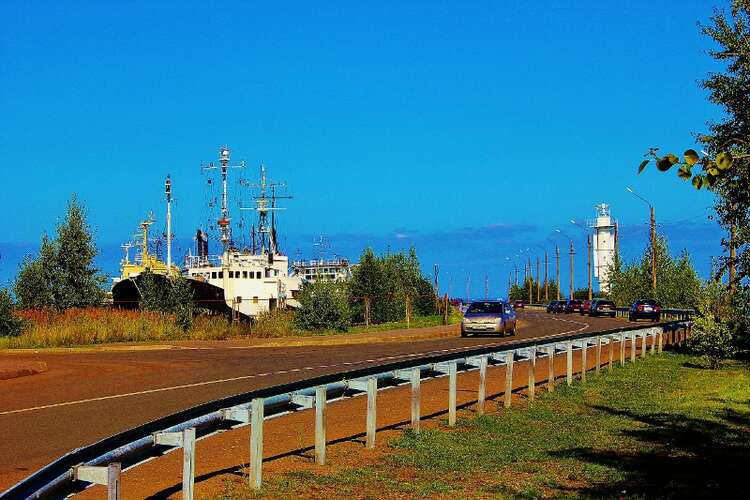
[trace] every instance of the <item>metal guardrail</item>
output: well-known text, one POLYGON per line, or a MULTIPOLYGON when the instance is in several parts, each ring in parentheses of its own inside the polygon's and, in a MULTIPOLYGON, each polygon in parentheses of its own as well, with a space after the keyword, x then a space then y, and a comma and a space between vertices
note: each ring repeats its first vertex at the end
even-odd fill
MULTIPOLYGON (((691 309, 667 308, 661 308, 661 314, 662 320, 670 321, 689 320, 695 315, 695 310, 691 309)), ((549 304, 526 304, 524 309, 535 311, 546 311, 547 305, 549 304)), ((629 313, 629 308, 625 307, 615 307, 616 317, 628 317, 629 313)))
MULTIPOLYGON (((552 391, 555 383, 554 360, 557 354, 566 355, 566 380, 569 385, 573 379, 573 352, 581 352, 582 366, 587 366, 586 357, 590 347, 596 347, 596 372, 600 370, 602 349, 609 345, 609 360, 615 360, 615 344, 619 342, 619 362, 624 365, 626 344, 631 343, 630 359, 635 362, 637 341, 641 338, 641 354, 645 356, 649 338, 652 352, 661 352, 666 334, 668 343, 680 343, 689 336, 690 322, 674 321, 647 327, 637 326, 592 333, 559 334, 535 339, 513 341, 506 344, 465 350, 459 355, 455 353, 436 355, 315 377, 282 385, 251 391, 210 402, 164 417, 70 452, 39 470, 1 494, 0 499, 64 497, 96 484, 107 485, 109 499, 120 499, 120 472, 177 449, 183 448, 183 498, 193 499, 195 460, 195 441, 226 430, 251 425, 250 485, 257 489, 261 486, 263 447, 263 421, 313 407, 315 411, 315 461, 325 463, 325 416, 327 403, 350 397, 367 395, 366 447, 375 448, 377 390, 411 384, 411 425, 418 433, 420 420, 420 381, 448 376, 449 380, 448 425, 455 425, 457 373, 479 370, 478 411, 483 413, 487 366, 504 366, 506 370, 504 406, 511 406, 513 367, 515 361, 527 362, 534 366, 538 360, 547 358, 549 367, 547 386, 552 391)), ((535 370, 529 370, 529 397, 533 398, 536 385, 535 370)), ((585 380, 586 370, 580 376, 585 380)))

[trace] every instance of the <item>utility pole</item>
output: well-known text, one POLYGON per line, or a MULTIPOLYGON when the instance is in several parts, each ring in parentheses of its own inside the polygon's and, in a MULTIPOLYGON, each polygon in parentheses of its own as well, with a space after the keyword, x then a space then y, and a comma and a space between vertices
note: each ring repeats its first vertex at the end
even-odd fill
POLYGON ((512 272, 510 272, 508 278, 508 299, 510 299, 511 288, 512 282, 512 272))
POLYGON ((574 290, 574 249, 573 242, 574 241, 570 240, 570 248, 569 252, 570 258, 570 270, 569 291, 569 298, 573 300, 574 290))
POLYGON ((529 304, 533 302, 532 289, 533 291, 533 277, 532 266, 530 256, 528 258, 528 270, 529 268, 528 276, 529 290, 528 294, 529 304))
POLYGON ((652 285, 654 297, 656 297, 657 284, 656 267, 656 230, 655 211, 653 206, 650 206, 650 232, 652 252, 652 285))
POLYGON ((518 265, 516 264, 514 265, 515 269, 515 286, 518 287, 519 283, 519 272, 518 265))
POLYGON ((731 224, 730 229, 729 258, 729 264, 728 268, 729 272, 729 287, 730 293, 734 294, 735 288, 736 270, 735 266, 736 252, 736 226, 731 224))
POLYGON ((537 266, 536 272, 537 270, 537 303, 541 302, 541 289, 540 268, 540 258, 537 254, 536 262, 537 266))
POLYGON ((549 302, 548 271, 548 267, 549 262, 548 261, 548 254, 546 250, 545 251, 545 274, 544 278, 545 288, 545 302, 549 302))
POLYGON ((635 192, 630 187, 626 187, 626 190, 646 203, 650 209, 650 230, 651 250, 652 254, 651 259, 652 289, 655 299, 657 287, 656 264, 656 228, 655 211, 653 206, 647 199, 635 192))
POLYGON ((471 279, 470 281, 470 276, 467 276, 466 285, 466 303, 468 304, 470 301, 470 285, 471 279))
POLYGON ((560 300, 560 284, 561 286, 560 279, 560 255, 559 246, 555 243, 556 261, 556 276, 557 300, 560 300))
POLYGON ((592 262, 591 258, 592 254, 592 239, 590 234, 587 237, 588 250, 587 255, 588 277, 588 301, 592 300, 592 262))
POLYGON ((489 297, 489 285, 487 272, 486 274, 485 272, 484 295, 485 300, 487 300, 489 297))

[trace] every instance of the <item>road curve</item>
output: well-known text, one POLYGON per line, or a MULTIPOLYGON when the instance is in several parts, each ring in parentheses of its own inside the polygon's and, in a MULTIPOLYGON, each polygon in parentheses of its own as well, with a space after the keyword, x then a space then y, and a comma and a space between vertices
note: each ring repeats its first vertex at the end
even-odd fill
POLYGON ((411 358, 442 354, 487 345, 501 344, 519 338, 528 339, 581 331, 599 331, 628 325, 624 320, 527 312, 519 315, 524 325, 515 338, 479 337, 461 338, 454 325, 455 336, 433 340, 310 347, 239 348, 226 346, 219 342, 199 347, 164 350, 13 354, 13 359, 45 362, 50 367, 47 372, 29 377, 0 381, 0 469, 0 491, 7 488, 33 471, 69 451, 143 423, 201 403, 238 393, 320 375, 411 358))

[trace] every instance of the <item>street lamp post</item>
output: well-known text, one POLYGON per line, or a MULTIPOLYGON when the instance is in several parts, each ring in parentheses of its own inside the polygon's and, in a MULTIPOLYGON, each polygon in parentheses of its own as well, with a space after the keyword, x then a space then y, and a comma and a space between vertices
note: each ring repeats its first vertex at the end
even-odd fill
POLYGON ((650 233, 651 253, 652 251, 651 259, 652 289, 655 297, 657 287, 656 264, 656 234, 655 230, 656 226, 655 215, 655 211, 653 205, 645 198, 631 189, 630 187, 626 187, 626 190, 643 201, 649 206, 650 212, 650 233))
POLYGON ((574 250, 573 239, 571 238, 565 233, 559 229, 554 230, 569 239, 569 251, 570 265, 569 288, 569 298, 573 300, 574 290, 574 250))

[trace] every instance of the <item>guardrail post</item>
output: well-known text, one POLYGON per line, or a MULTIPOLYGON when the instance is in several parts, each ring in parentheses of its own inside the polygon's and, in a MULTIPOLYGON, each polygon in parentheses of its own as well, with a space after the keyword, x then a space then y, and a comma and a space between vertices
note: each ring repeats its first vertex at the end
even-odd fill
POLYGON ((598 376, 600 374, 601 362, 602 339, 601 336, 597 336, 596 341, 596 359, 595 372, 598 376))
POLYGON ((572 350, 573 346, 572 341, 568 341, 566 348, 566 371, 567 385, 571 385, 573 378, 573 363, 572 350))
POLYGON ((488 361, 486 356, 481 356, 479 359, 479 385, 478 392, 477 413, 482 416, 484 413, 485 400, 487 363, 488 361))
POLYGON ((196 428, 189 428, 184 430, 183 431, 183 453, 184 457, 183 464, 183 499, 188 500, 192 500, 194 495, 195 460, 196 428))
POLYGON ((613 371, 613 366, 615 361, 614 354, 614 337, 610 336, 609 338, 608 336, 609 350, 609 354, 608 371, 611 372, 613 371))
POLYGON ((73 476, 74 480, 89 482, 90 483, 103 485, 107 487, 107 500, 121 500, 121 463, 111 463, 106 466, 91 466, 81 465, 73 468, 73 476))
POLYGON ((315 462, 319 465, 325 465, 326 455, 326 404, 327 392, 325 386, 317 386, 315 389, 315 462))
POLYGON ((162 445, 176 447, 181 447, 183 451, 182 495, 183 499, 188 500, 192 500, 194 495, 195 457, 195 452, 196 432, 195 428, 188 428, 181 431, 170 432, 166 431, 162 432, 158 432, 153 435, 154 445, 162 445))
POLYGON ((420 429, 420 377, 421 373, 419 368, 413 368, 411 375, 411 424, 414 432, 419 433, 420 429))
POLYGON ((642 341, 641 346, 641 357, 644 358, 646 357, 647 349, 648 332, 644 332, 641 338, 642 341))
POLYGON ((535 381, 536 359, 536 346, 533 346, 529 352, 530 352, 528 367, 528 391, 529 399, 532 400, 535 398, 535 387, 536 383, 535 381))
POLYGON ((368 379, 367 386, 367 416, 366 425, 367 429, 366 446, 369 449, 374 449, 376 442, 376 430, 377 426, 376 421, 377 384, 377 378, 373 377, 368 379))
POLYGON ((548 351, 548 374, 547 383, 549 392, 554 392, 555 378, 554 359, 555 361, 555 349, 553 344, 548 351))
POLYGON ((625 340, 626 336, 624 332, 622 332, 620 338, 620 365, 624 367, 625 361, 625 340))
POLYGON ((514 351, 509 351, 511 352, 506 353, 506 375, 505 379, 506 384, 504 398, 504 408, 511 408, 512 389, 513 385, 512 379, 513 371, 514 351))
POLYGON ((652 355, 655 354, 656 350, 657 336, 656 331, 652 329, 650 336, 652 341, 651 343, 651 347, 650 352, 652 355))
POLYGON ((250 487, 256 490, 260 489, 262 478, 263 446, 264 403, 264 398, 254 398, 251 403, 251 425, 250 448, 250 487))
POLYGON ((663 329, 660 329, 658 333, 658 353, 662 353, 663 349, 663 329))
POLYGON ((635 331, 634 330, 631 334, 631 349, 630 354, 631 362, 635 362, 636 360, 637 348, 637 335, 635 331))
POLYGON ((582 350, 581 355, 582 365, 581 376, 582 382, 586 382, 587 370, 587 357, 588 343, 586 339, 582 339, 582 350))
POLYGON ((457 413, 456 409, 457 405, 457 365, 455 362, 449 364, 448 370, 449 378, 449 426, 455 426, 457 413))

